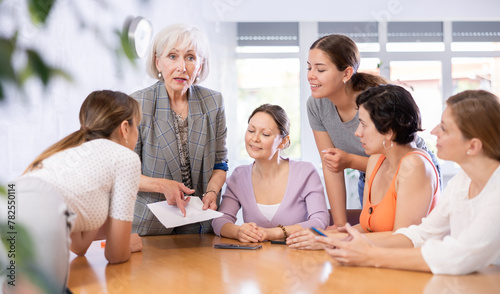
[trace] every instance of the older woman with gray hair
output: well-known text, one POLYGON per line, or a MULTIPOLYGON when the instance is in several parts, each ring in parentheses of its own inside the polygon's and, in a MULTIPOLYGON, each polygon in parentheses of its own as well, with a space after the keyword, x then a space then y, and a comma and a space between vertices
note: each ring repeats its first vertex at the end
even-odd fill
POLYGON ((147 70, 150 75, 158 80, 155 84, 131 94, 142 106, 143 117, 139 127, 139 139, 135 149, 141 158, 142 172, 136 205, 132 230, 140 235, 153 235, 191 233, 206 233, 213 232, 209 221, 172 228, 166 228, 160 223, 149 209, 146 204, 166 200, 169 204, 177 206, 182 214, 186 214, 185 206, 191 198, 185 195, 201 196, 204 209, 217 209, 220 197, 220 191, 225 182, 227 169, 226 123, 223 99, 220 93, 197 85, 206 78, 209 70, 209 50, 207 40, 200 30, 195 26, 178 24, 166 27, 156 35, 150 49, 147 61, 147 70))

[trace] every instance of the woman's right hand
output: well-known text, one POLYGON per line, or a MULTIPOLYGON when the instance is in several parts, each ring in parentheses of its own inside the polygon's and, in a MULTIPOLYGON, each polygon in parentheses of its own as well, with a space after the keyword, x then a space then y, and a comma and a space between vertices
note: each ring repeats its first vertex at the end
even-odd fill
POLYGON ((327 148, 321 152, 324 153, 323 158, 324 165, 332 172, 336 173, 345 171, 343 170, 351 167, 350 158, 350 154, 340 149, 336 148, 327 148))
POLYGON ((163 193, 169 205, 176 205, 180 210, 185 217, 186 213, 185 207, 188 203, 190 201, 190 197, 186 197, 185 194, 192 194, 196 191, 188 188, 183 184, 176 181, 165 179, 157 179, 159 186, 159 191, 157 192, 163 193))
POLYGON ((237 239, 241 242, 245 243, 254 242, 260 242, 262 238, 262 236, 260 232, 259 231, 259 227, 254 223, 243 223, 239 228, 237 232, 237 239))
POLYGON ((296 232, 292 234, 287 238, 286 242, 290 247, 291 248, 298 249, 319 250, 324 248, 321 244, 317 243, 315 239, 316 235, 309 229, 303 229, 301 230, 296 232))

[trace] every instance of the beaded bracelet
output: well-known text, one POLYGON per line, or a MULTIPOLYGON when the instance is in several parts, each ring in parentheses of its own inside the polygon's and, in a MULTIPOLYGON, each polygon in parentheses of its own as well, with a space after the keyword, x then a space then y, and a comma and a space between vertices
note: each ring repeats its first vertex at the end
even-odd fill
POLYGON ((279 224, 277 227, 281 228, 283 231, 284 238, 286 241, 287 237, 287 233, 286 230, 283 225, 279 224))

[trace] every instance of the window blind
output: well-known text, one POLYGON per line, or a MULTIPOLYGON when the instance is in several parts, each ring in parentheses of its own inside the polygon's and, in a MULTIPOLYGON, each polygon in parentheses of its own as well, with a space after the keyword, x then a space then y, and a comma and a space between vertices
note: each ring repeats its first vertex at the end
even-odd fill
POLYGON ((378 42, 378 22, 318 22, 318 32, 320 37, 330 34, 342 34, 347 36, 357 43, 373 43, 378 42))
POLYGON ((500 42, 500 22, 458 22, 452 22, 452 42, 500 42))
POLYGON ((387 33, 387 41, 390 42, 443 42, 443 22, 388 22, 387 33))
POLYGON ((237 42, 238 46, 299 46, 298 26, 298 22, 243 22, 237 24, 237 42))

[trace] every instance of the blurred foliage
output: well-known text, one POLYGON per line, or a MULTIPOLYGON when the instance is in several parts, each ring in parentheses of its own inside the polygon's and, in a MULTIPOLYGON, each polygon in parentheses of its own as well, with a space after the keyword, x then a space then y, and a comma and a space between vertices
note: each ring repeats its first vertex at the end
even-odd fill
MULTIPOLYGON (((19 29, 17 28, 11 37, 0 36, 0 102, 6 97, 5 89, 7 85, 12 85, 17 89, 22 92, 26 83, 29 79, 38 79, 46 88, 55 77, 62 77, 68 81, 72 81, 70 74, 63 69, 51 66, 46 60, 41 52, 33 48, 26 48, 18 44, 19 29), (20 68, 16 68, 13 63, 13 55, 21 55, 26 57, 27 62, 20 68)), ((109 49, 114 55, 118 59, 124 56, 130 61, 132 65, 135 65, 135 57, 133 49, 129 41, 127 32, 123 30, 115 30, 117 36, 115 44, 111 44, 94 25, 85 22, 75 4, 71 1, 67 3, 71 5, 74 17, 79 23, 81 28, 93 32, 100 43, 109 49)), ((50 14, 57 2, 54 0, 26 0, 31 21, 34 26, 41 27, 45 26, 50 14)), ((104 1, 95 0, 104 8, 107 6, 104 1)), ((116 61, 117 67, 121 67, 121 61, 116 61)), ((4 1, 0 0, 0 4, 4 1)))
POLYGON ((53 0, 28 0, 28 6, 31 18, 33 23, 38 24, 44 24, 53 6, 55 1, 53 0))
MULTIPOLYGON (((71 80, 69 74, 62 70, 49 65, 37 50, 20 46, 17 41, 19 32, 18 28, 11 37, 0 37, 0 68, 0 100, 5 99, 5 93, 4 89, 6 85, 10 84, 14 85, 17 89, 22 90, 27 80, 31 78, 39 79, 45 87, 47 86, 52 78, 59 76, 66 78, 67 80, 71 80), (27 63, 20 69, 15 68, 12 61, 14 53, 26 56, 27 63)), ((28 0, 28 6, 31 19, 34 25, 44 25, 54 4, 54 0, 28 0)))
MULTIPOLYGON (((28 281, 40 291, 37 293, 57 293, 58 285, 53 281, 53 277, 49 276, 43 268, 35 263, 34 241, 25 227, 20 224, 16 220, 14 227, 6 224, 0 224, 0 232, 2 236, 1 241, 2 245, 6 248, 9 253, 15 255, 15 261, 16 283, 14 287, 18 287, 20 278, 23 278, 23 281, 28 281), (15 241, 14 245, 11 244, 7 236, 15 236, 15 241), (15 232, 15 234, 8 234, 8 232, 15 232)), ((2 264, 0 270, 0 275, 6 276, 10 274, 7 267, 11 264, 5 265, 2 264)))

